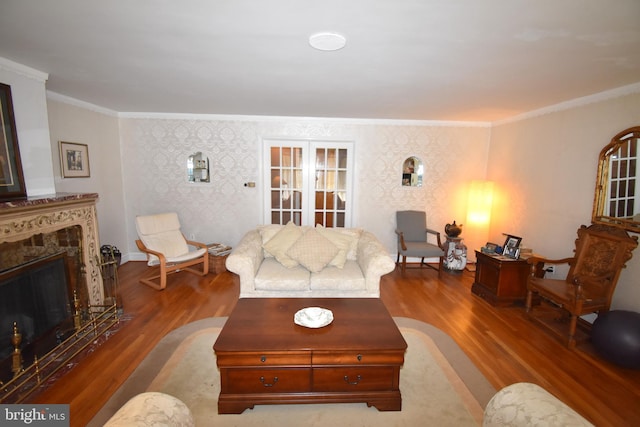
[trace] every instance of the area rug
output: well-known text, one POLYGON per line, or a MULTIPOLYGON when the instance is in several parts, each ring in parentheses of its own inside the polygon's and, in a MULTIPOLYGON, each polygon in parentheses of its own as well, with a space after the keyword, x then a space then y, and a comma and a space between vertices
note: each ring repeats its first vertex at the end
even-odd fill
POLYGON ((400 376, 400 387, 403 399, 401 411, 381 412, 363 403, 346 404, 258 405, 238 415, 218 415, 217 410, 217 397, 220 391, 219 376, 212 346, 227 318, 209 318, 186 325, 171 332, 152 351, 91 421, 88 426, 101 426, 134 395, 147 391, 160 391, 174 396, 185 402, 192 412, 198 426, 342 426, 406 426, 427 425, 450 426, 473 426, 481 424, 483 409, 496 391, 449 336, 431 325, 408 318, 394 318, 408 345, 404 364, 400 376))

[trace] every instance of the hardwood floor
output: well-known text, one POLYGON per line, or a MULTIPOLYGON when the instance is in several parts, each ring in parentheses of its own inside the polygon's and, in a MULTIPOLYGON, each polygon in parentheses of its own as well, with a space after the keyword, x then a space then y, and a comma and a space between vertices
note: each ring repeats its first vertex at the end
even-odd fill
MULTIPOLYGON (((445 273, 440 281, 435 270, 428 268, 410 268, 403 277, 396 271, 384 276, 381 283, 381 298, 393 316, 411 317, 432 324, 450 335, 473 361, 496 389, 521 381, 538 383, 598 426, 640 425, 640 371, 619 368, 593 355, 587 343, 573 351, 569 350, 554 336, 547 333, 525 316, 523 307, 494 308, 470 292, 473 276, 468 272, 456 275, 445 273)), ((32 399, 32 403, 69 403, 71 408, 71 426, 84 426, 164 335, 177 327, 196 320, 213 316, 227 316, 235 306, 239 293, 238 277, 229 272, 201 277, 184 272, 170 276, 166 291, 157 291, 138 283, 138 278, 147 267, 144 262, 129 262, 119 268, 120 289, 124 302, 124 320, 119 331, 53 385, 32 399)))

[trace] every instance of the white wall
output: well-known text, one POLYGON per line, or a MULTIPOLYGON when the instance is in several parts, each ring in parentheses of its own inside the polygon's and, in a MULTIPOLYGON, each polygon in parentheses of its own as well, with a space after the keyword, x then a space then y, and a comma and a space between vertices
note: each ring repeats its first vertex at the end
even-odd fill
POLYGON ((46 74, 13 62, 0 57, 0 82, 11 86, 12 95, 18 142, 25 181, 25 185, 28 196, 37 196, 55 193, 55 189, 51 161, 51 154, 45 90, 46 74))
POLYGON ((389 122, 282 118, 192 116, 188 117, 140 116, 121 119, 121 132, 126 214, 128 224, 129 248, 133 252, 136 235, 132 219, 137 215, 173 210, 178 212, 187 235, 194 234, 196 239, 205 242, 219 242, 235 245, 247 230, 262 223, 262 140, 268 138, 294 138, 330 140, 349 140, 355 142, 355 187, 354 226, 368 229, 378 236, 393 255, 396 249, 395 210, 418 209, 428 212, 430 226, 443 232, 445 224, 454 220, 462 223, 466 214, 466 189, 471 180, 484 178, 490 131, 488 126, 407 122, 389 122), (211 184, 191 184, 186 181, 186 157, 199 150, 210 158, 211 184), (424 187, 419 188, 402 187, 401 182, 402 164, 405 158, 413 155, 421 158, 425 165, 424 187), (243 185, 248 181, 255 181, 258 185, 252 189, 243 185))
POLYGON ((126 261, 128 249, 122 179, 122 163, 120 147, 118 116, 113 112, 101 111, 72 104, 66 99, 54 94, 49 94, 48 106, 50 134, 51 160, 57 192, 86 193, 98 193, 97 209, 100 240, 101 244, 109 244, 117 246, 123 253, 126 261), (59 141, 87 144, 89 156, 90 178, 62 178, 59 154, 59 141))
MULTIPOLYGON (((496 182, 496 196, 492 215, 491 238, 498 244, 504 243, 503 232, 523 236, 523 243, 538 253, 549 258, 561 258, 572 256, 577 230, 581 224, 590 225, 595 186, 597 163, 600 150, 619 132, 632 126, 637 126, 640 119, 640 94, 638 89, 628 94, 545 113, 509 123, 493 127, 488 165, 488 177, 496 182)), ((636 279, 640 271, 640 250, 636 250, 632 259, 622 274, 613 299, 612 308, 640 311, 640 285, 636 279)), ((563 277, 567 269, 556 271, 556 276, 563 277)))

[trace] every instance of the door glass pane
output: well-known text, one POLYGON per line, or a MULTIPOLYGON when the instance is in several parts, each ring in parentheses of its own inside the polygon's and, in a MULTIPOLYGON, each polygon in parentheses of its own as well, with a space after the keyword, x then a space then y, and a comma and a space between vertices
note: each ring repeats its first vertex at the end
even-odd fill
POLYGON ((327 169, 335 169, 337 166, 336 150, 334 149, 327 149, 327 155, 326 153, 327 159, 327 169))
POLYGON ((339 149, 338 152, 339 158, 338 163, 338 167, 342 169, 347 169, 347 150, 345 149, 339 149))
POLYGON ((346 214, 345 216, 346 205, 345 201, 347 196, 347 168, 348 162, 347 149, 329 148, 316 148, 316 182, 315 215, 314 215, 316 222, 326 227, 345 226, 346 214), (341 211, 341 216, 336 215, 341 211))
POLYGON ((270 193, 271 201, 270 205, 271 215, 271 223, 276 224, 285 224, 293 220, 296 224, 301 225, 302 211, 303 201, 302 197, 303 173, 302 169, 303 161, 303 150, 299 147, 271 147, 270 152, 271 157, 270 162, 271 167, 270 174, 270 193))

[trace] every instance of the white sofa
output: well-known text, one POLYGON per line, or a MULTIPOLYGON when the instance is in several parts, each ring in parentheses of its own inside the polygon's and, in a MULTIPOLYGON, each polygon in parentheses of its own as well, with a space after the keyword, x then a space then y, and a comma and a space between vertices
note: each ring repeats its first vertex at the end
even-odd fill
POLYGON ((395 264, 385 248, 373 234, 364 230, 353 228, 325 228, 319 225, 315 227, 305 226, 301 227, 290 223, 285 226, 281 225, 268 225, 260 226, 247 232, 226 260, 226 268, 240 277, 240 298, 253 297, 380 297, 379 289, 381 276, 394 270, 395 264))

